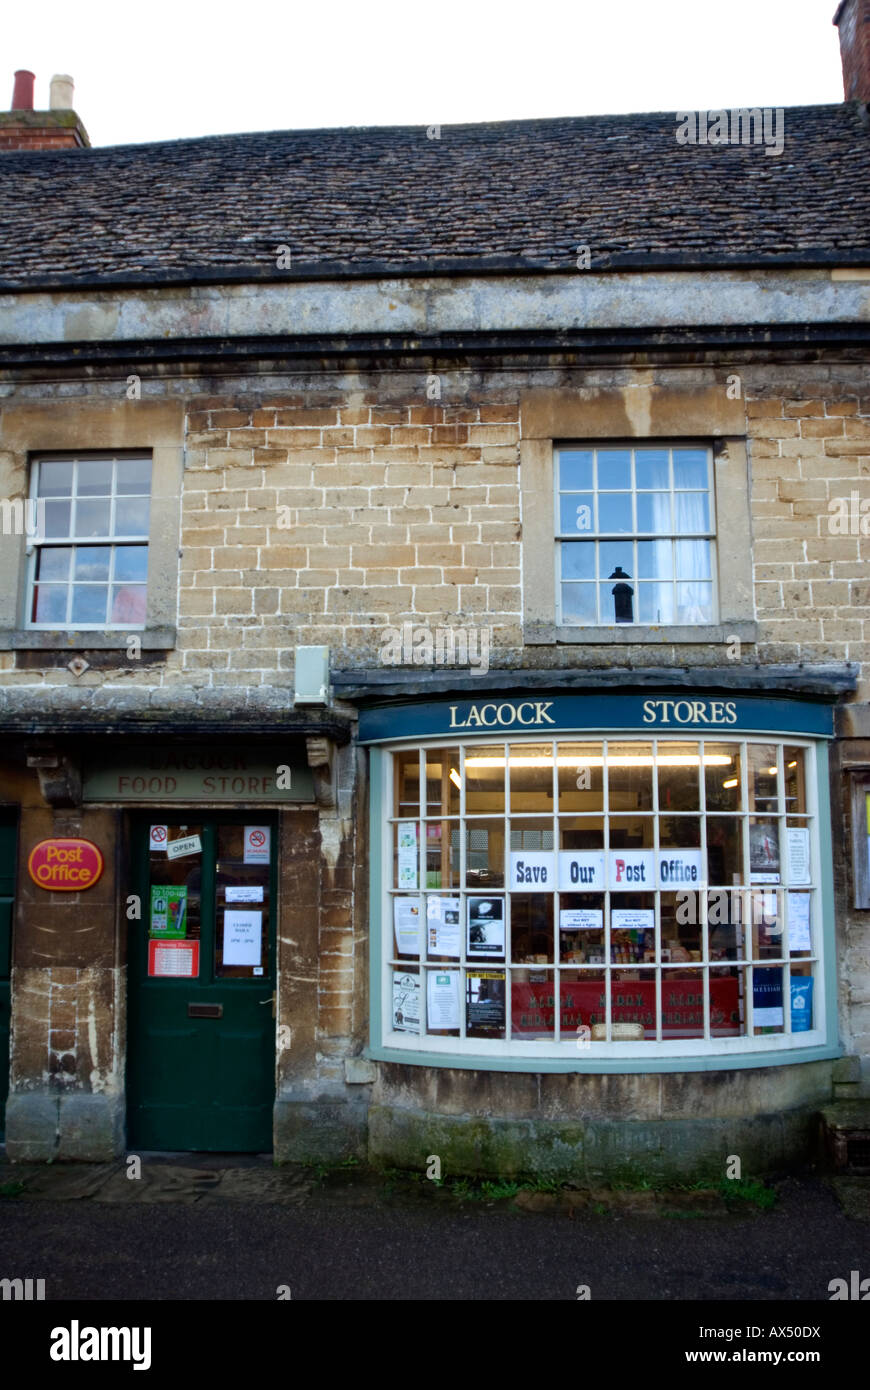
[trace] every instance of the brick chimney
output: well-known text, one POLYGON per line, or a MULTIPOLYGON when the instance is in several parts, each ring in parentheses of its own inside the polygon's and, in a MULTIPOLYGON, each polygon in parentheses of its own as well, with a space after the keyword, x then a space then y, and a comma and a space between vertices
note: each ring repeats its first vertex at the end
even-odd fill
POLYGON ((73 81, 68 75, 56 75, 51 82, 50 110, 46 111, 34 111, 33 103, 34 74, 25 69, 15 72, 12 106, 10 112, 0 112, 0 152, 9 151, 80 148, 89 146, 90 142, 83 124, 72 108, 73 81))
POLYGON ((870 103, 870 0, 842 0, 832 21, 838 28, 839 34, 846 100, 870 103))

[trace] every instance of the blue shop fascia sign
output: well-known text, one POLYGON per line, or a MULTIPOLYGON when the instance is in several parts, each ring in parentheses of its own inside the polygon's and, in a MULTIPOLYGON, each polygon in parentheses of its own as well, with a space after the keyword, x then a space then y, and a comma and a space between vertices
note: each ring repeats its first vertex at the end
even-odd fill
POLYGON ((359 742, 378 743, 418 738, 513 735, 525 733, 578 733, 637 732, 651 734, 791 734, 817 738, 833 738, 833 710, 831 705, 810 701, 745 697, 685 695, 671 691, 666 693, 618 694, 605 693, 492 695, 467 698, 454 696, 431 702, 382 704, 360 711, 359 742))

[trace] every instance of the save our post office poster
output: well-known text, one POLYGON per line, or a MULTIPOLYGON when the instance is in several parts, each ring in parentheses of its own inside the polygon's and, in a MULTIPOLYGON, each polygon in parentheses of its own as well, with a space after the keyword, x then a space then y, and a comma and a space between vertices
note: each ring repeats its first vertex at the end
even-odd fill
POLYGON ((187 899, 188 891, 186 886, 152 885, 150 901, 150 936, 163 939, 185 938, 187 934, 187 899))

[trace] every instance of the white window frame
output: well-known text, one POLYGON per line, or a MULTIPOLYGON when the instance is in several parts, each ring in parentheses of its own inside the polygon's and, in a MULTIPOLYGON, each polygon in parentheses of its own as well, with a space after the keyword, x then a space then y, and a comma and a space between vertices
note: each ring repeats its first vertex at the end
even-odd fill
MULTIPOLYGON (((503 1061, 509 1058, 572 1062, 582 1071, 584 1061, 659 1061, 687 1059, 769 1058, 771 1064, 788 1059, 788 1054, 822 1046, 827 1042, 825 969, 834 967, 824 959, 823 890, 815 740, 795 735, 743 732, 704 739, 700 733, 665 737, 633 731, 624 733, 577 730, 543 739, 539 733, 500 739, 487 737, 415 739, 389 745, 382 760, 381 798, 386 813, 380 830, 381 908, 382 1046, 392 1049, 437 1057, 503 1061), (657 1039, 628 1042, 585 1042, 581 1050, 574 1030, 567 1039, 560 1036, 560 1006, 554 1009, 554 1039, 524 1040, 511 1038, 511 968, 530 969, 528 963, 490 963, 489 968, 506 971, 506 1039, 466 1038, 465 996, 466 942, 466 898, 481 895, 481 888, 467 888, 465 835, 460 835, 460 887, 445 889, 398 889, 393 880, 394 775, 392 755, 416 748, 421 753, 420 788, 425 787, 425 754, 435 748, 459 748, 461 789, 457 825, 495 819, 504 819, 506 854, 510 844, 509 763, 505 758, 505 810, 501 813, 481 813, 465 821, 465 759, 467 746, 508 749, 513 744, 540 744, 543 740, 558 743, 596 742, 609 743, 653 743, 653 759, 660 745, 689 742, 734 743, 740 747, 742 760, 741 810, 730 814, 741 821, 744 865, 749 865, 749 823, 752 816, 767 815, 749 807, 747 744, 776 746, 779 786, 785 787, 783 748, 803 748, 812 873, 811 887, 811 956, 758 958, 753 963, 761 968, 781 967, 790 981, 792 965, 810 964, 813 978, 813 1029, 791 1033, 791 989, 783 988, 783 1033, 752 1036, 752 927, 748 917, 748 896, 760 886, 744 884, 744 954, 739 961, 710 961, 706 946, 695 968, 703 971, 705 1036, 691 1039, 662 1038, 662 977, 681 967, 662 963, 659 952, 661 941, 660 900, 661 888, 655 890, 657 962, 652 968, 656 982, 657 1039), (419 960, 394 956, 393 897, 419 896, 424 920, 426 896, 438 894, 462 899, 460 961, 426 964, 424 922, 421 926, 422 953, 419 960), (746 1016, 744 1036, 713 1038, 710 1027, 709 970, 744 966, 746 1016), (460 1036, 429 1036, 422 1030, 426 1006, 425 971, 460 969, 460 1036), (416 970, 421 974, 421 1033, 395 1032, 392 1026, 392 970, 416 970)), ((627 968, 610 960, 611 931, 607 909, 603 964, 586 966, 567 961, 562 968, 581 973, 604 971, 607 1025, 611 1023, 610 971, 627 968)), ((505 898, 506 939, 510 941, 510 893, 505 865, 505 886, 486 891, 505 898)), ((653 778, 654 844, 659 847, 658 779, 653 778)), ((418 884, 425 884, 425 838, 419 834, 418 884)), ((701 824, 701 849, 706 863, 706 816, 730 813, 697 811, 701 824)), ((558 804, 558 767, 554 758, 554 813, 549 818, 551 828, 558 804)), ((554 962, 543 968, 558 987, 559 966, 554 962)), ((775 814, 782 833, 789 813, 783 804, 775 814)), ((549 816, 521 811, 522 820, 540 819, 546 826, 549 816)), ((706 897, 700 928, 703 941, 707 940, 706 897)), ((780 832, 781 863, 785 870, 785 836, 780 832)), ((558 924, 559 892, 554 893, 554 923, 558 924)), ((783 951, 788 950, 788 920, 784 920, 783 951)), ((602 818, 608 823, 607 778, 602 818)), ((783 872, 778 888, 784 895, 789 885, 783 872)), ((422 809, 415 822, 419 826, 427 819, 422 809)), ((556 925, 554 951, 560 934, 556 925)), ((488 963, 475 960, 475 969, 488 963)), ((604 903, 609 910, 610 891, 604 903)))
MULTIPOLYGON (((672 622, 652 624, 635 616, 632 622, 618 623, 619 630, 658 628, 709 627, 720 622, 717 527, 716 482, 712 447, 708 441, 694 441, 689 439, 641 440, 628 441, 602 440, 569 442, 561 441, 553 449, 553 483, 554 545, 556 623, 558 627, 578 626, 564 619, 562 604, 562 564, 561 555, 563 542, 585 542, 589 544, 610 541, 634 545, 640 540, 675 542, 680 539, 703 539, 710 542, 712 599, 710 617, 694 624, 676 616, 672 622), (683 536, 673 530, 667 533, 641 532, 634 527, 630 533, 600 533, 595 525, 588 532, 564 533, 561 529, 561 453, 582 450, 592 452, 595 460, 596 479, 591 493, 597 518, 598 496, 609 489, 597 487, 598 455, 602 452, 631 451, 633 474, 635 453, 653 449, 660 451, 667 450, 669 455, 669 498, 675 498, 673 453, 675 449, 704 449, 707 456, 707 488, 710 530, 683 536)), ((613 630, 614 622, 596 617, 595 622, 580 624, 592 628, 613 630)), ((638 488, 633 486, 628 494, 632 499, 633 518, 636 524, 638 488)), ((599 577, 595 579, 596 613, 600 613, 600 584, 605 581, 599 577)), ((640 582, 636 575, 631 578, 635 587, 637 615, 640 582)), ((678 581, 675 575, 669 582, 674 594, 676 615, 676 588, 678 581)))
MULTIPOLYGON (((146 630, 147 621, 136 623, 132 621, 84 623, 68 619, 63 622, 35 622, 31 617, 40 548, 68 547, 74 549, 101 546, 111 549, 110 574, 107 584, 112 589, 116 547, 123 545, 144 546, 149 559, 144 587, 146 614, 151 577, 150 515, 154 488, 153 459, 150 453, 141 451, 130 453, 119 451, 84 451, 76 453, 40 453, 31 460, 29 494, 33 515, 37 515, 39 474, 42 464, 58 462, 71 463, 73 467, 72 502, 77 500, 78 463, 98 460, 105 462, 148 462, 151 466, 151 478, 149 486, 149 523, 144 536, 111 535, 104 538, 58 537, 33 536, 28 538, 26 549, 27 562, 24 595, 23 629, 36 632, 63 631, 127 632, 146 630)), ((110 495, 110 525, 114 532, 115 509, 119 494, 115 491, 113 474, 113 489, 110 495)), ((68 581, 68 608, 74 584, 68 581)), ((73 519, 73 510, 71 506, 71 523, 73 519)))

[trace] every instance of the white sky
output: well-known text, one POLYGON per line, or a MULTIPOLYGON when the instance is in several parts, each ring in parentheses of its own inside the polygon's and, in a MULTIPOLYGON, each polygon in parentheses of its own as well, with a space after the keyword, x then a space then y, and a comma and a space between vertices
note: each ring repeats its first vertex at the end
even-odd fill
POLYGON ((6 60, 1 69, 0 109, 10 108, 14 70, 26 68, 36 73, 35 107, 47 109, 50 77, 56 72, 72 74, 76 84, 75 107, 96 146, 244 131, 352 125, 426 124, 639 111, 666 111, 841 102, 843 92, 837 32, 831 23, 838 0, 323 0, 314 4, 290 0, 133 0, 43 0, 30 6, 8 0, 0 30, 6 60))

